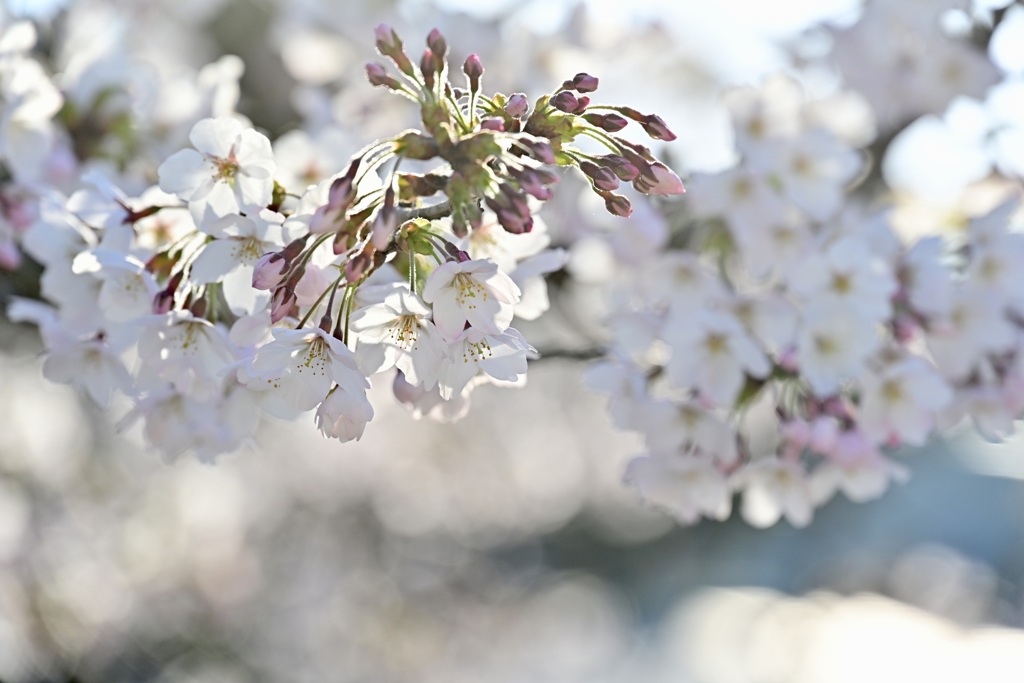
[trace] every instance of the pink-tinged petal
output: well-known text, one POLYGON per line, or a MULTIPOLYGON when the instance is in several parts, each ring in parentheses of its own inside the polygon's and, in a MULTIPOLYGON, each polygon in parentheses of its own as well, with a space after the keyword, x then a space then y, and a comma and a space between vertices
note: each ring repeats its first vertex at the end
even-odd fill
POLYGON ((206 284, 220 281, 226 275, 241 264, 237 256, 239 245, 237 240, 229 239, 214 240, 206 244, 193 263, 190 272, 190 279, 197 284, 206 284))
POLYGON ((204 154, 220 158, 228 158, 243 131, 243 124, 236 119, 229 117, 220 117, 218 118, 208 118, 197 122, 190 133, 189 138, 194 147, 204 154))
POLYGON ((652 164, 651 169, 656 180, 652 188, 646 194, 665 196, 682 194, 686 192, 681 179, 673 171, 660 164, 652 164))
POLYGON ((433 320, 435 325, 445 341, 451 343, 462 333, 467 319, 461 306, 451 297, 442 297, 434 305, 434 316, 433 320))
POLYGON ((177 152, 167 159, 158 169, 159 183, 162 190, 169 193, 175 194, 186 200, 191 200, 197 188, 212 176, 213 169, 200 153, 190 149, 185 149, 177 152))

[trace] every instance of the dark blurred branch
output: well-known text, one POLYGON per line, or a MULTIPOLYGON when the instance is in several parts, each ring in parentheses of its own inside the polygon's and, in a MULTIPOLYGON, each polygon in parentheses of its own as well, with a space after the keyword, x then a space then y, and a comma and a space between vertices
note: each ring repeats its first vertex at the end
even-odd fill
POLYGON ((607 350, 603 348, 591 347, 592 348, 569 349, 568 348, 538 349, 539 358, 533 360, 534 363, 541 360, 562 359, 580 361, 588 361, 598 359, 603 357, 607 354, 607 350))

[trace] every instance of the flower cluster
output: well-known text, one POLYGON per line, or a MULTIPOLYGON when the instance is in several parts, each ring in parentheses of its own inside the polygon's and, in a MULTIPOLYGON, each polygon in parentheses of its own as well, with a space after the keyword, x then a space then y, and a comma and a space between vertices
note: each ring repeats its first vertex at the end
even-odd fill
POLYGON ((644 434, 648 452, 630 463, 626 478, 647 499, 685 523, 729 517, 734 493, 742 494, 742 514, 749 523, 766 527, 784 517, 798 527, 809 523, 813 511, 840 491, 857 502, 875 498, 907 472, 885 454, 898 446, 922 446, 935 429, 951 427, 968 415, 983 435, 996 441, 1008 435, 1024 412, 1024 314, 1020 292, 1024 290, 1024 234, 1011 229, 1016 198, 975 220, 960 237, 927 236, 902 242, 886 211, 861 208, 846 196, 861 178, 862 155, 833 131, 814 122, 793 83, 776 79, 761 89, 733 92, 729 100, 741 160, 727 171, 693 176, 689 206, 703 229, 692 236, 714 260, 686 251, 667 251, 627 273, 610 321, 615 335, 612 358, 592 369, 592 385, 612 395, 611 411, 618 425, 644 434))
POLYGON ((344 441, 360 438, 374 411, 367 394, 372 376, 390 376, 396 398, 418 414, 449 421, 465 414, 471 390, 483 383, 522 385, 534 349, 512 325, 515 316, 533 320, 548 308, 544 275, 565 265, 565 251, 551 248, 544 223, 534 216, 538 203, 551 197, 557 166, 579 167, 616 216, 630 214, 630 201, 613 191, 622 179, 646 195, 682 193, 681 180, 644 147, 612 134, 632 119, 656 140, 674 137, 660 118, 623 107, 593 114, 583 93, 595 91, 598 79, 582 73, 530 107, 524 94, 487 96, 481 89, 482 65, 474 54, 464 64, 467 90, 451 85, 444 37, 434 30, 418 66, 412 64, 394 30, 383 24, 376 29, 377 49, 399 68, 395 78, 380 64, 367 65, 368 79, 413 101, 420 107, 423 130, 409 130, 366 147, 337 172, 302 173, 279 163, 282 148, 235 115, 212 115, 196 121, 188 134, 189 147, 174 152, 154 170, 159 183, 131 194, 96 167, 81 174, 83 186, 67 197, 52 187, 39 200, 39 218, 25 234, 24 249, 43 266, 42 293, 48 303, 16 301, 8 315, 39 324, 47 344, 46 377, 78 386, 103 406, 119 393, 133 402, 125 424, 141 419, 146 438, 169 457, 190 449, 204 460, 234 449, 254 433, 260 413, 290 420, 310 410, 322 434, 344 441), (581 134, 597 139, 615 153, 594 158, 572 145, 581 134))

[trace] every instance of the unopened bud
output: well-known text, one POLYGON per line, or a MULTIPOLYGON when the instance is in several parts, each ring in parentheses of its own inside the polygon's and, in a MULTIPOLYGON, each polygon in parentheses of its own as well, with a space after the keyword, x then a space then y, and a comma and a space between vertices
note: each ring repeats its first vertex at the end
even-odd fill
POLYGON ((392 185, 386 192, 383 204, 378 212, 373 224, 371 232, 371 242, 378 251, 383 251, 391 241, 397 227, 397 216, 395 210, 394 201, 395 193, 392 185))
POLYGON ((402 49, 402 43, 397 34, 391 26, 382 22, 376 26, 374 30, 377 49, 384 55, 389 56, 392 52, 402 49))
POLYGON ((531 156, 541 162, 547 164, 554 164, 556 162, 553 150, 548 142, 542 140, 525 138, 519 140, 520 144, 529 149, 531 156))
POLYGON ((428 90, 433 90, 436 82, 435 76, 439 71, 436 67, 434 54, 430 49, 426 49, 421 57, 420 68, 424 78, 424 83, 428 90))
POLYGON ((480 80, 484 72, 484 69, 478 55, 474 53, 467 58, 463 66, 463 70, 469 82, 471 91, 475 91, 479 90, 480 80))
POLYGON ((509 98, 504 110, 510 117, 519 118, 525 116, 529 109, 529 102, 526 96, 521 93, 515 93, 509 98))
POLYGON ((174 290, 165 289, 157 293, 154 298, 152 304, 152 312, 157 315, 161 315, 167 313, 173 308, 174 296, 174 290))
POLYGON ((380 24, 375 28, 376 46, 381 54, 390 58, 403 73, 410 76, 414 76, 415 72, 412 64, 403 49, 403 45, 396 32, 388 24, 380 24))
POLYGON ((542 169, 525 169, 516 176, 521 188, 527 193, 544 202, 553 196, 551 189, 547 186, 558 181, 558 177, 542 169))
POLYGON ((600 158, 604 166, 607 166, 621 180, 627 182, 631 182, 636 179, 640 172, 638 168, 623 157, 618 155, 609 154, 601 157, 600 158))
POLYGON ((584 115, 584 119, 596 127, 608 132, 613 133, 620 131, 628 125, 628 120, 623 117, 613 113, 603 114, 592 112, 584 115))
POLYGON ((571 113, 578 115, 582 115, 590 103, 590 98, 586 96, 581 97, 577 98, 577 105, 571 113))
POLYGON ((283 286, 277 288, 274 292, 271 301, 271 322, 276 323, 285 318, 291 311, 296 302, 296 297, 294 291, 289 287, 283 286))
POLYGON ((662 118, 653 114, 645 117, 639 122, 645 131, 651 138, 660 140, 669 141, 674 141, 677 137, 669 128, 662 118))
POLYGON ((482 120, 480 124, 481 129, 499 132, 504 132, 505 128, 503 119, 495 117, 490 117, 482 120))
POLYGON ((254 266, 252 280, 252 288, 259 290, 270 290, 280 284, 290 264, 286 258, 279 252, 263 255, 254 266))
POLYGON ((345 265, 346 280, 350 283, 359 281, 372 263, 373 245, 367 245, 366 249, 347 261, 345 265))
POLYGON ((634 188, 643 193, 649 195, 666 196, 686 193, 681 179, 673 171, 660 162, 656 161, 641 169, 641 175, 633 181, 634 188))
POLYGON ((608 192, 612 191, 618 188, 620 183, 618 178, 613 171, 607 168, 600 166, 588 161, 580 161, 579 166, 580 170, 593 180, 594 186, 600 190, 608 192))
POLYGON ((573 79, 571 83, 573 88, 578 92, 583 93, 594 92, 598 87, 598 78, 585 73, 578 73, 573 79))
POLYGON ((429 33, 426 40, 427 45, 433 54, 437 56, 439 59, 443 59, 447 53, 448 47, 445 39, 438 29, 434 28, 429 33))
POLYGON ((610 192, 603 195, 606 209, 613 215, 620 217, 629 217, 632 213, 632 208, 631 204, 627 198, 621 195, 612 194, 610 192))
POLYGON ((549 99, 550 106, 566 113, 573 113, 579 105, 579 102, 575 95, 568 91, 563 91, 558 93, 549 99))
POLYGON ((380 64, 371 62, 366 65, 367 78, 372 85, 386 87, 392 90, 399 90, 402 86, 396 79, 388 74, 384 66, 380 64))

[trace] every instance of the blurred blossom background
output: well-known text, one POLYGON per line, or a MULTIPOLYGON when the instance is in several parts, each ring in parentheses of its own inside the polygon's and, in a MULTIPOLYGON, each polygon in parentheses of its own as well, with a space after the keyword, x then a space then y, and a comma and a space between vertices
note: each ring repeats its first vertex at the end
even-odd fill
MULTIPOLYGON (((307 422, 265 424, 251 445, 208 466, 186 456, 167 463, 145 447, 140 428, 115 424, 127 408, 101 411, 74 390, 42 379, 39 335, 29 327, 0 323, 0 680, 14 683, 326 681, 784 682, 1020 680, 1024 659, 1024 466, 1020 439, 993 446, 964 431, 896 455, 913 476, 870 505, 835 499, 800 531, 784 521, 765 531, 751 528, 738 518, 686 528, 643 503, 621 480, 627 461, 644 449, 640 437, 614 429, 603 397, 585 386, 586 357, 608 337, 603 322, 620 261, 659 246, 696 192, 666 210, 642 204, 628 222, 612 218, 568 177, 543 216, 556 244, 570 249, 571 261, 551 282, 551 312, 522 330, 546 358, 532 363, 524 390, 477 389, 467 418, 451 425, 416 420, 378 385, 374 423, 357 444, 323 439, 307 422)), ((817 1, 630 2, 559 0, 7 0, 5 17, 34 19, 67 100, 84 102, 109 83, 121 83, 159 127, 182 126, 203 97, 238 102, 238 110, 278 140, 274 153, 335 169, 365 143, 415 124, 415 109, 364 82, 363 63, 373 58, 373 26, 387 21, 412 45, 436 25, 448 38, 455 64, 479 52, 490 89, 537 94, 581 70, 600 76, 603 98, 661 114, 680 138, 661 151, 681 175, 722 170, 736 160, 725 93, 788 75, 814 103, 811 113, 873 157, 871 168, 888 186, 901 232, 954 229, 999 204, 1011 182, 989 180, 995 168, 1007 178, 1024 175, 1024 6, 995 0, 817 1), (280 142, 294 128, 310 135, 280 142)), ((1 294, 25 293, 26 283, 7 278, 1 294)))

